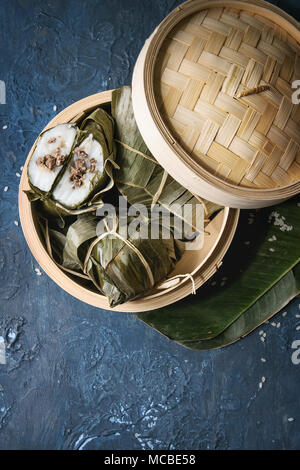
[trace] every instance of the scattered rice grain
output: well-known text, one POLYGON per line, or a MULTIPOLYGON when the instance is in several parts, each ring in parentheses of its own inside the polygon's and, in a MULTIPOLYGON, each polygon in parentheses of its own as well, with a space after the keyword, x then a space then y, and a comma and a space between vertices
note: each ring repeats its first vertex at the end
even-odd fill
POLYGON ((269 219, 269 223, 271 223, 273 218, 274 218, 274 222, 273 225, 275 226, 279 226, 279 229, 282 231, 291 231, 293 228, 293 226, 291 226, 287 225, 284 221, 286 220, 284 216, 280 216, 280 215, 278 212, 274 211, 270 214, 269 219))
POLYGON ((9 188, 8 186, 5 186, 3 190, 5 192, 7 192, 9 188))
POLYGON ((14 223, 16 226, 19 226, 19 222, 15 220, 14 223))
POLYGON ((8 125, 5 125, 1 128, 4 130, 6 130, 8 127, 8 125))

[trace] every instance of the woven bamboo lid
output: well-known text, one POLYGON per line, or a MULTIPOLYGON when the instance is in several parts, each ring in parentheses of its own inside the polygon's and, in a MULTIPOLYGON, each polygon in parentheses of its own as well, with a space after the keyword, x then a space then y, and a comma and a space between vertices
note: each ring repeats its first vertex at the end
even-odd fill
POLYGON ((216 202, 234 207, 261 207, 277 203, 300 192, 300 105, 293 102, 293 82, 300 79, 300 33, 297 22, 276 7, 261 1, 244 2, 236 1, 217 1, 190 0, 172 12, 161 24, 146 43, 136 64, 133 81, 133 99, 136 118, 145 141, 155 156, 171 175, 194 193, 216 202))

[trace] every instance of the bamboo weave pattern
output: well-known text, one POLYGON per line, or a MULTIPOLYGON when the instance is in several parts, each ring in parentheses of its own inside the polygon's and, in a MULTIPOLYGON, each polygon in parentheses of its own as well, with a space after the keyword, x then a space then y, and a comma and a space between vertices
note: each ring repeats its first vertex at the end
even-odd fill
POLYGON ((245 11, 225 8, 211 8, 190 16, 179 23, 164 42, 159 54, 155 72, 155 95, 161 113, 171 133, 195 161, 216 176, 230 183, 250 188, 268 189, 288 185, 300 179, 300 105, 292 103, 292 94, 296 91, 292 87, 293 81, 300 80, 300 69, 299 46, 287 33, 269 20, 245 11), (260 86, 260 93, 237 97, 247 91, 260 86))

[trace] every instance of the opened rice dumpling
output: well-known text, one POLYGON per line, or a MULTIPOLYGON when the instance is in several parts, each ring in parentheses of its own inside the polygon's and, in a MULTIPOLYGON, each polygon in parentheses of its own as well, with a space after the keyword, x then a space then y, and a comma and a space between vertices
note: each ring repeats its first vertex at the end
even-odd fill
POLYGON ((81 208, 97 194, 110 189, 113 185, 111 170, 107 167, 107 163, 113 161, 113 145, 114 123, 112 117, 100 107, 90 114, 83 122, 80 129, 75 124, 61 124, 43 133, 38 140, 34 151, 28 166, 28 179, 35 196, 42 200, 45 208, 62 208, 68 210, 75 210, 81 208))
MULTIPOLYGON (((63 265, 68 268, 82 270, 86 273, 100 292, 108 298, 110 306, 113 307, 133 299, 151 289, 171 272, 182 254, 181 245, 174 239, 172 232, 167 240, 161 236, 156 239, 151 238, 150 220, 138 221, 138 229, 124 237, 117 228, 110 230, 103 224, 99 227, 99 218, 89 215, 84 215, 71 225, 66 236, 66 243, 63 256, 64 260, 63 265)), ((133 219, 129 223, 136 225, 137 220, 133 219)), ((162 228, 160 228, 160 236, 162 233, 162 228)))
POLYGON ((66 165, 77 138, 79 130, 76 125, 70 124, 61 124, 44 132, 39 136, 33 153, 28 166, 28 178, 31 188, 39 194, 49 194, 55 185, 61 173, 64 169, 66 165))

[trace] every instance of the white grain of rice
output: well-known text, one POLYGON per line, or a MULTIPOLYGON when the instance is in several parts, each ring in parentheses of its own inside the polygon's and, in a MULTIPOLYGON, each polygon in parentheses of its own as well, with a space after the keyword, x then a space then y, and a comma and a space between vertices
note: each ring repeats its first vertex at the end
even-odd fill
POLYGON ((5 192, 7 192, 9 188, 8 186, 5 186, 3 190, 5 192))
POLYGON ((21 176, 17 171, 16 175, 19 179, 21 176))
POLYGON ((41 276, 42 274, 39 268, 35 268, 35 271, 38 276, 41 276))
POLYGON ((262 357, 261 360, 261 362, 265 363, 266 361, 266 359, 262 357))
POLYGON ((14 223, 16 226, 19 226, 19 222, 15 220, 14 223))
POLYGON ((273 225, 275 226, 279 226, 279 229, 282 231, 291 231, 293 228, 293 226, 291 226, 287 225, 284 221, 286 220, 284 216, 280 216, 280 215, 278 212, 274 211, 270 214, 269 219, 269 223, 271 223, 273 218, 274 218, 274 222, 273 225))
POLYGON ((289 422, 293 422, 295 419, 293 417, 289 417, 288 420, 289 422))
POLYGON ((8 125, 5 125, 1 128, 4 130, 6 130, 8 127, 8 125))
POLYGON ((282 313, 282 317, 284 317, 288 314, 287 313, 286 311, 282 313))

